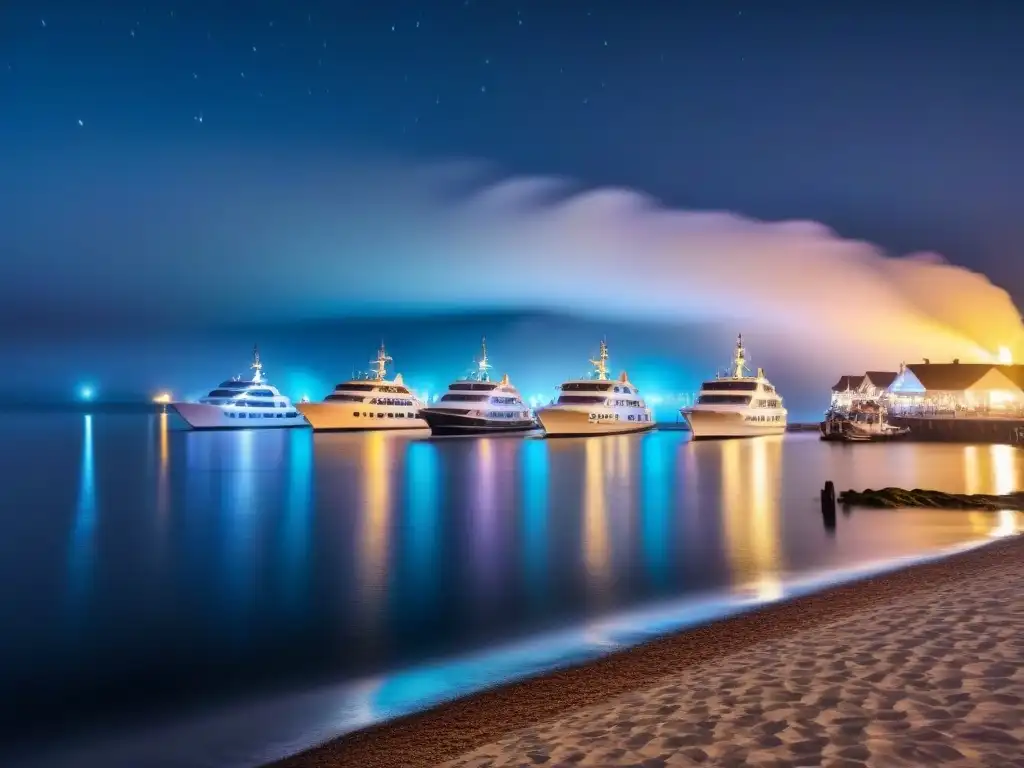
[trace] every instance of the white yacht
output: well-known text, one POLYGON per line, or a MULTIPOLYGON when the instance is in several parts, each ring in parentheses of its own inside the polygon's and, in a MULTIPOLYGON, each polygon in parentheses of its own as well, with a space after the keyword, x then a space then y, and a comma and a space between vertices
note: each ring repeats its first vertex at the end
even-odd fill
POLYGON ((397 429, 427 429, 427 424, 418 414, 424 404, 404 385, 401 374, 396 374, 393 380, 387 378, 387 365, 393 361, 382 343, 375 360, 371 361, 372 369, 369 373, 338 384, 322 403, 301 402, 297 407, 316 431, 392 430, 397 429))
POLYGON ((435 435, 482 434, 529 431, 537 428, 537 424, 527 404, 505 374, 499 382, 491 381, 489 372, 491 367, 487 356, 486 339, 482 343, 482 352, 475 371, 465 378, 453 382, 437 404, 423 409, 421 415, 435 435))
POLYGON ((292 404, 289 398, 283 395, 264 378, 258 348, 253 346, 252 379, 246 380, 238 377, 225 381, 196 402, 181 402, 170 404, 193 429, 254 429, 300 427, 308 427, 308 423, 292 404))
POLYGON ((694 439, 751 437, 779 434, 786 430, 787 414, 782 398, 759 367, 755 376, 749 376, 741 334, 737 340, 734 358, 729 374, 702 383, 698 399, 694 405, 680 410, 691 428, 694 439))
POLYGON ((654 428, 655 424, 652 413, 624 371, 615 382, 608 378, 608 352, 606 342, 602 340, 598 359, 589 361, 595 366, 589 378, 566 381, 561 386, 557 401, 537 411, 537 416, 548 436, 574 436, 612 434, 645 431, 654 428))

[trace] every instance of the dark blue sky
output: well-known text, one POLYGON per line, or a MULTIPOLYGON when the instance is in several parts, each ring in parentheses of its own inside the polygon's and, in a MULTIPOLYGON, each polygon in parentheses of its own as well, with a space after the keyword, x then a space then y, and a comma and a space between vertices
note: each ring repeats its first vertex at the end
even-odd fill
POLYGON ((1024 197, 1024 103, 1019 97, 1019 76, 1024 70, 1024 6, 1013 2, 956 3, 786 2, 480 2, 111 2, 13 2, 0 7, 0 138, 9 159, 29 148, 71 152, 81 142, 143 143, 156 153, 231 143, 269 154, 295 144, 351 149, 369 147, 426 158, 471 157, 493 161, 513 173, 563 174, 589 182, 636 187, 677 206, 733 210, 759 218, 803 218, 822 221, 848 236, 878 242, 895 251, 938 250, 957 262, 979 267, 1019 296, 1024 288, 1015 256, 1024 240, 1018 205, 1024 197))
MULTIPOLYGON (((846 238, 874 242, 893 254, 930 250, 987 275, 1019 301, 1024 297, 1024 224, 1017 208, 1024 197, 1024 107, 1018 83, 1024 68, 1024 6, 1018 3, 722 2, 390 2, 162 2, 10 2, 0 5, 0 323, 7 336, 72 326, 79 331, 162 321, 200 325, 323 318, 402 309, 407 296, 375 308, 392 285, 440 284, 416 311, 445 310, 445 281, 464 292, 452 308, 465 310, 473 288, 426 230, 447 228, 448 218, 385 211, 394 200, 430 195, 398 173, 373 175, 366 167, 473 160, 491 164, 490 177, 555 176, 588 186, 637 189, 671 208, 728 211, 756 219, 817 221, 846 238), (422 251, 407 247, 424 231, 422 251)), ((538 267, 516 268, 517 251, 497 256, 491 243, 486 266, 513 284, 506 295, 481 301, 481 309, 558 310, 557 292, 532 305, 538 267)), ((731 269, 747 283, 786 283, 810 292, 835 289, 824 272, 790 271, 776 259, 731 269)), ((580 263, 554 253, 553 266, 583 276, 582 292, 630 271, 630 247, 601 264, 597 279, 586 276, 586 247, 573 241, 580 263)), ((691 247, 683 274, 715 261, 728 277, 730 264, 691 247)), ((761 317, 786 315, 792 297, 754 307, 761 317)), ((638 266, 647 284, 659 281, 657 255, 638 266)), ((460 242, 465 253, 478 245, 464 226, 460 242)), ((1015 344, 1001 332, 978 342, 1015 344)), ((491 224, 511 242, 518 230, 491 224)), ((578 235, 596 219, 572 223, 578 235)))

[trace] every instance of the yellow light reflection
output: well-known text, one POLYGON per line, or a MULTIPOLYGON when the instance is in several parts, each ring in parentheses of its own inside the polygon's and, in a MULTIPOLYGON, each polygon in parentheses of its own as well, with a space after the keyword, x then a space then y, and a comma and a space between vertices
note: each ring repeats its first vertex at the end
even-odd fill
POLYGON ((1021 532, 1021 516, 1019 512, 1012 510, 1002 510, 998 512, 997 525, 988 533, 992 537, 997 538, 1015 535, 1021 532))
POLYGON ((993 467, 994 493, 1000 495, 1008 494, 1017 490, 1019 481, 1016 459, 1016 449, 1009 445, 991 445, 989 449, 993 467))
POLYGON ((156 404, 168 404, 172 401, 172 397, 171 393, 167 392, 161 392, 153 397, 153 402, 156 404))
POLYGON ((584 503, 584 528, 583 533, 584 559, 588 574, 594 582, 602 584, 608 580, 610 561, 607 510, 605 500, 605 459, 604 452, 611 443, 601 439, 587 439, 585 443, 585 467, 583 499, 584 503))
POLYGON ((982 489, 980 477, 980 458, 977 446, 965 446, 964 453, 965 493, 970 495, 982 493, 982 489))
POLYGON ((780 443, 777 438, 764 437, 745 441, 729 440, 722 443, 723 520, 726 548, 735 584, 752 587, 761 601, 781 598, 782 590, 780 577, 781 565, 779 522, 779 495, 780 443))
POLYGON ((169 471, 169 438, 168 415, 165 411, 159 415, 159 462, 157 482, 157 510, 161 521, 165 518, 169 503, 168 475, 169 471))
POLYGON ((386 583, 388 532, 391 498, 388 470, 390 447, 386 433, 382 431, 369 431, 363 438, 363 506, 361 519, 362 527, 360 538, 361 581, 364 591, 363 600, 368 611, 372 614, 377 613, 386 583))

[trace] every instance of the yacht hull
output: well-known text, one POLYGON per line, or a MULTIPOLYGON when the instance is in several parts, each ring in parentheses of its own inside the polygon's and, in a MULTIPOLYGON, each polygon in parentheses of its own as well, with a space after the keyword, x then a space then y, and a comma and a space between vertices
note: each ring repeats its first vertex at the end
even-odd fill
POLYGON ((694 439, 748 438, 769 435, 783 434, 786 429, 786 422, 776 423, 761 423, 745 421, 743 412, 727 411, 693 410, 681 412, 688 422, 694 439))
POLYGON ((402 409, 403 418, 389 417, 368 417, 365 406, 360 406, 358 411, 356 405, 329 403, 309 403, 303 402, 295 406, 306 419, 315 431, 364 431, 427 430, 429 425, 421 418, 408 418, 407 414, 410 410, 402 409))
POLYGON ((515 419, 489 419, 452 412, 429 409, 420 410, 420 415, 428 425, 434 435, 441 436, 528 432, 537 429, 537 423, 531 418, 515 419))
POLYGON ((253 409, 252 416, 248 410, 245 418, 229 417, 226 409, 216 405, 197 403, 176 403, 171 406, 186 422, 193 430, 236 430, 257 429, 308 428, 309 424, 300 412, 290 417, 284 413, 273 412, 273 418, 269 417, 271 413, 257 412, 253 409))
POLYGON ((655 421, 642 422, 617 420, 592 420, 588 411, 552 408, 538 410, 537 416, 548 437, 572 437, 620 434, 649 431, 655 427, 655 421))

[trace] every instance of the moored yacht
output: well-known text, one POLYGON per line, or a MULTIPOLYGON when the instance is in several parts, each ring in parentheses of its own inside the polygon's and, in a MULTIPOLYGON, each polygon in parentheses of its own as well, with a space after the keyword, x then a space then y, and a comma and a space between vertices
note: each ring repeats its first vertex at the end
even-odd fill
POLYGON ((387 378, 387 365, 393 361, 382 343, 375 360, 371 361, 372 369, 369 374, 358 376, 341 383, 320 403, 301 402, 297 407, 316 431, 388 430, 400 429, 427 429, 427 423, 418 415, 424 404, 406 387, 400 372, 392 379, 387 378))
POLYGON ((482 354, 476 365, 476 369, 465 378, 452 382, 445 393, 436 404, 423 409, 420 413, 435 435, 461 435, 527 431, 537 429, 536 421, 518 391, 511 383, 507 374, 498 382, 492 381, 489 373, 491 366, 487 356, 486 339, 482 343, 482 354))
POLYGON ((690 426, 694 439, 751 437, 784 433, 787 423, 787 413, 782 398, 759 367, 755 376, 749 376, 742 336, 739 334, 731 368, 727 375, 703 382, 696 404, 680 410, 690 426))
POLYGON ((197 402, 181 402, 170 404, 193 429, 250 429, 308 427, 308 423, 292 404, 290 400, 264 378, 258 348, 253 346, 252 377, 247 380, 237 377, 223 382, 197 402))
POLYGON ((537 411, 537 416, 548 436, 576 436, 610 434, 645 431, 654 428, 655 424, 652 413, 624 371, 616 381, 608 379, 608 351, 606 342, 602 340, 598 359, 589 361, 595 368, 589 377, 566 381, 559 388, 560 393, 556 402, 537 411))

